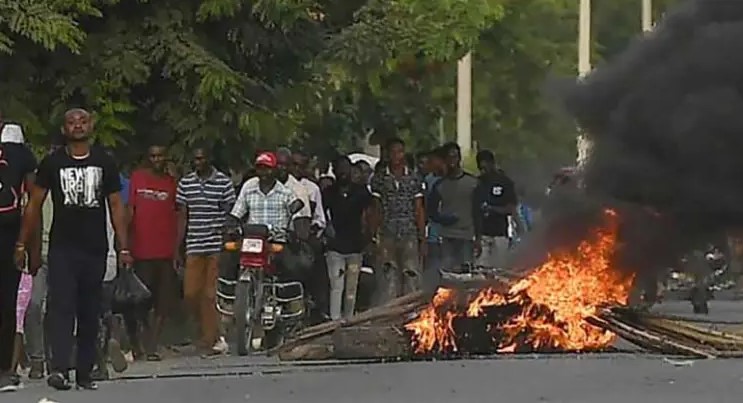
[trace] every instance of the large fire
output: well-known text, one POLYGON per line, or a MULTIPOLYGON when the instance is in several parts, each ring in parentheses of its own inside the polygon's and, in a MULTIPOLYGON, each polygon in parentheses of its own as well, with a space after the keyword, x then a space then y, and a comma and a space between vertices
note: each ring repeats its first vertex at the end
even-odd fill
POLYGON ((592 316, 604 305, 626 304, 633 278, 613 268, 612 258, 616 250, 618 221, 615 211, 606 211, 605 224, 584 241, 573 251, 557 251, 551 254, 545 263, 535 269, 526 277, 512 285, 505 293, 492 288, 487 288, 474 293, 440 287, 431 303, 412 321, 404 326, 411 332, 413 346, 417 354, 438 353, 532 352, 539 351, 590 351, 605 348, 613 342, 615 335, 586 323, 585 318, 592 316))

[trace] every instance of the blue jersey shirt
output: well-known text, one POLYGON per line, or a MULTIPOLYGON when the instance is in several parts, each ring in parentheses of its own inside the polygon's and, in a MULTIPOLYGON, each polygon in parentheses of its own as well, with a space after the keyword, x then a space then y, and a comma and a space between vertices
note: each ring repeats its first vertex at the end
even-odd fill
POLYGON ((128 178, 127 178, 122 174, 120 174, 121 188, 121 196, 122 200, 125 205, 128 205, 129 191, 130 182, 128 178))

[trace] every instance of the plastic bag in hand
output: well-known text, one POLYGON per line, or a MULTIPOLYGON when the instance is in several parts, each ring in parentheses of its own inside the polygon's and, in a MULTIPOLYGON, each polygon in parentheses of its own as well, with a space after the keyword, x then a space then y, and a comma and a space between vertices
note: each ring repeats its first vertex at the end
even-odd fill
POLYGON ((139 305, 145 302, 151 298, 151 292, 147 287, 132 270, 120 270, 117 276, 113 281, 113 305, 120 307, 139 305))

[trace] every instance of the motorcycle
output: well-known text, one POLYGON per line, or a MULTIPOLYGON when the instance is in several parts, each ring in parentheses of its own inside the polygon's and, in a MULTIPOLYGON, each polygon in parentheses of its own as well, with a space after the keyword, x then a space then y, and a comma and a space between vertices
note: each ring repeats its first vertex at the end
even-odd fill
POLYGON ((240 233, 226 237, 225 250, 239 254, 239 268, 235 281, 219 276, 222 290, 218 290, 217 310, 225 316, 232 319, 234 342, 238 355, 243 356, 263 348, 269 348, 281 343, 286 336, 297 331, 306 323, 308 314, 308 304, 303 283, 292 277, 281 257, 286 255, 289 243, 285 240, 291 237, 291 233, 265 225, 247 224, 242 226, 240 233), (234 293, 223 290, 234 286, 234 293))

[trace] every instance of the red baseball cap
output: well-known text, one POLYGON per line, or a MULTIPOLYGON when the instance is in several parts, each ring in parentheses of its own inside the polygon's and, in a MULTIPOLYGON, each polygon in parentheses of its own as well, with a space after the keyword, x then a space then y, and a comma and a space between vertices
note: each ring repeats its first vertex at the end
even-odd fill
POLYGON ((277 168, 277 158, 274 152, 263 152, 258 155, 255 161, 256 166, 262 165, 271 168, 277 168))

